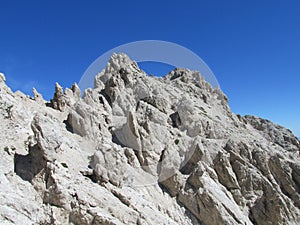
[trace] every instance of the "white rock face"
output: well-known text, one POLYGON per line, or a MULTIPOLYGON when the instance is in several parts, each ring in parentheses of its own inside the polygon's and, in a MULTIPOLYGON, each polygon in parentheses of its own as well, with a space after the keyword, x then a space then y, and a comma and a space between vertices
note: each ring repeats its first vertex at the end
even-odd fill
POLYGON ((2 73, 0 73, 0 83, 7 81, 6 80, 5 75, 2 73))
POLYGON ((257 117, 235 115, 229 110, 227 98, 219 88, 213 89, 197 72, 186 69, 175 69, 163 78, 149 77, 132 61, 124 54, 114 54, 105 69, 96 76, 94 89, 85 89, 82 99, 80 90, 76 84, 64 90, 60 85, 56 83, 54 97, 49 103, 45 102, 40 94, 34 89, 34 98, 29 98, 20 92, 12 93, 5 83, 5 76, 0 73, 0 119, 1 123, 0 144, 0 224, 71 224, 76 225, 95 224, 199 224, 203 225, 236 224, 300 224, 300 172, 299 141, 289 130, 257 117))

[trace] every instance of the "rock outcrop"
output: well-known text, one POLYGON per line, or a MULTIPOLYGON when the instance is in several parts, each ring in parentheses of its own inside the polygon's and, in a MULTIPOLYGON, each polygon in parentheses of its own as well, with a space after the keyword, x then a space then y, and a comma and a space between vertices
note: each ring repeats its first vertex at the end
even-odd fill
POLYGON ((0 74, 0 119, 1 123, 0 144, 0 224, 71 224, 75 225, 118 224, 199 224, 203 225, 236 224, 300 224, 300 175, 299 140, 288 130, 267 120, 252 116, 240 116, 231 112, 226 95, 218 88, 214 88, 204 80, 200 73, 186 69, 176 69, 163 77, 150 77, 124 54, 113 54, 106 68, 95 77, 94 88, 85 90, 82 97, 77 84, 65 90, 57 83, 53 99, 48 104, 34 88, 34 98, 26 96, 20 92, 13 93, 6 85, 4 74, 0 74))

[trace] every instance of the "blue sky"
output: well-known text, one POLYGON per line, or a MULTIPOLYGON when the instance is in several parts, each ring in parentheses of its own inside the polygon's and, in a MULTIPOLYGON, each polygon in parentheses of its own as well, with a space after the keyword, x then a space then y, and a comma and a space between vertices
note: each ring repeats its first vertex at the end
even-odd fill
MULTIPOLYGON (((186 47, 198 54, 211 68, 218 80, 223 90, 229 97, 231 109, 236 113, 258 115, 290 128, 296 135, 300 137, 300 101, 300 1, 293 0, 279 1, 259 0, 245 1, 232 0, 224 1, 168 1, 98 1, 94 0, 84 1, 20 1, 12 0, 0 2, 0 70, 6 74, 8 84, 15 90, 19 89, 29 94, 33 85, 47 98, 51 98, 56 80, 65 87, 80 79, 87 67, 99 56, 110 49, 129 42, 141 40, 161 40, 173 42, 186 47)), ((168 67, 153 68, 153 73, 163 73, 168 67)))

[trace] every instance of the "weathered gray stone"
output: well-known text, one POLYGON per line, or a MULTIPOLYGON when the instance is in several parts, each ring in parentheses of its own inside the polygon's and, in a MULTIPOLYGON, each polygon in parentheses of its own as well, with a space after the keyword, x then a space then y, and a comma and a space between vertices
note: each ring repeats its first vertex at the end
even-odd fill
POLYGON ((300 192, 299 141, 290 131, 267 120, 252 116, 241 117, 232 113, 228 107, 226 95, 218 88, 214 89, 198 72, 185 69, 175 69, 163 78, 148 77, 129 57, 123 54, 113 54, 106 68, 95 77, 94 89, 83 90, 83 97, 77 85, 64 89, 56 83, 55 93, 51 102, 45 105, 42 96, 34 89, 34 100, 20 92, 13 93, 6 85, 4 75, 0 73, 0 119, 1 123, 0 142, 0 224, 7 224, 146 224, 198 224, 205 225, 234 224, 300 224, 300 192))

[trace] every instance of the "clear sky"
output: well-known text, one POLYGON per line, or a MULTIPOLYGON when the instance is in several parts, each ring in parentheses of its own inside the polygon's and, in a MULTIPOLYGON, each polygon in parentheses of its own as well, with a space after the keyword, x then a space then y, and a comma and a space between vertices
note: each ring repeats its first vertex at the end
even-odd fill
MULTIPOLYGON (((106 51, 125 43, 140 40, 163 40, 177 43, 190 49, 200 56, 211 68, 218 80, 223 90, 229 97, 231 109, 236 113, 258 115, 290 128, 299 138, 300 134, 300 21, 300 0, 259 0, 243 1, 239 0, 181 1, 172 0, 148 1, 103 1, 97 0, 58 1, 54 0, 48 1, 21 1, 0 1, 0 71, 6 74, 8 84, 15 90, 19 89, 29 94, 33 85, 47 98, 51 98, 56 80, 64 87, 70 86, 74 81, 78 82, 86 69, 95 59, 106 51)), ((157 71, 154 67, 153 73, 161 73, 165 71, 157 71)))

